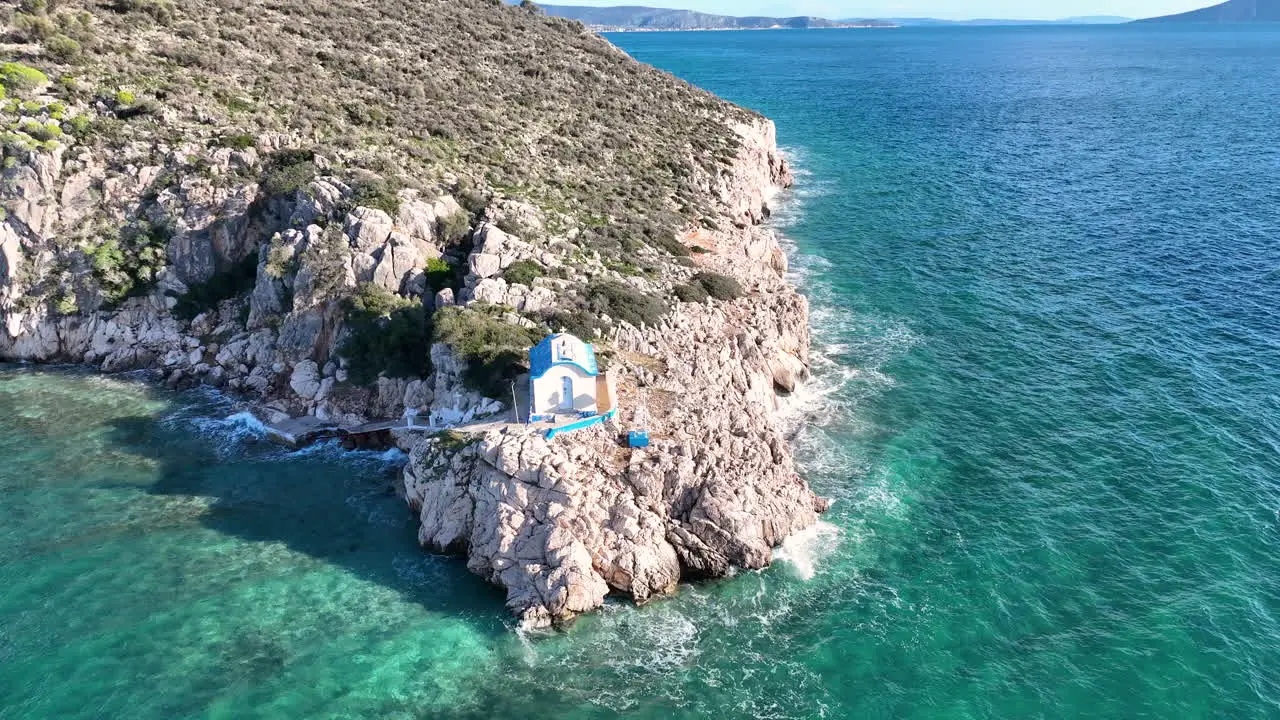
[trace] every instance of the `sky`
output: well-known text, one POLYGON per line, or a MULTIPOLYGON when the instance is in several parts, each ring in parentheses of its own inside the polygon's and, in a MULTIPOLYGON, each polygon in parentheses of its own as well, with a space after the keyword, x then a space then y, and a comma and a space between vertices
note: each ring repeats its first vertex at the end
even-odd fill
POLYGON ((727 15, 760 15, 779 16, 812 15, 830 18, 891 17, 929 17, 949 19, 992 18, 1031 19, 1055 19, 1078 16, 1113 15, 1137 18, 1157 16, 1190 10, 1214 4, 1221 0, 1041 0, 1037 2, 1022 0, 686 0, 545 0, 550 4, 607 6, 620 5, 643 5, 694 10, 727 15))

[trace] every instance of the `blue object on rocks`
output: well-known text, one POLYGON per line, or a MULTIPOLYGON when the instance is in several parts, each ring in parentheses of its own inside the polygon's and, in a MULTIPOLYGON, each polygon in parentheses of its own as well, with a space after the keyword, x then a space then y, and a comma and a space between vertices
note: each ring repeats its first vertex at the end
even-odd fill
POLYGON ((648 431, 631 431, 628 435, 629 446, 633 448, 644 448, 649 446, 650 442, 648 431))

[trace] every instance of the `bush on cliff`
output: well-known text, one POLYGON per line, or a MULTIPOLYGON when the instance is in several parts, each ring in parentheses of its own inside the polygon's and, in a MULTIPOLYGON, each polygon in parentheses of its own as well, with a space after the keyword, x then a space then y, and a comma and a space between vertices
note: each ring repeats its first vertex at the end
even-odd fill
POLYGON ((612 280, 592 282, 585 291, 586 308, 598 315, 605 314, 616 320, 624 321, 634 326, 655 326, 669 309, 668 305, 660 298, 644 294, 628 285, 612 280))
POLYGON ((296 149, 280 150, 268 158, 261 181, 261 188, 268 196, 287 196, 292 195, 312 181, 318 172, 315 162, 315 154, 313 150, 296 149))
POLYGON ((44 73, 37 69, 18 62, 5 62, 0 65, 0 84, 8 91, 19 96, 23 96, 33 93, 47 85, 49 81, 48 76, 44 73))
POLYGON ((74 62, 79 58, 82 48, 81 43, 67 35, 58 33, 46 40, 44 44, 45 50, 51 57, 65 64, 74 62))
POLYGON ((394 218, 398 213, 401 203, 401 199, 396 193, 396 184, 389 181, 382 177, 365 172, 357 174, 352 180, 351 185, 353 191, 352 206, 362 206, 382 210, 394 218))
POLYGON ((697 303, 705 303, 709 296, 707 292, 701 284, 693 283, 676 285, 673 290, 678 300, 682 302, 697 303))
POLYGON ((165 262, 167 244, 172 235, 172 229, 165 225, 156 225, 143 221, 137 221, 119 231, 117 235, 101 241, 85 250, 85 257, 101 292, 105 305, 110 307, 145 290, 154 282, 165 262))
POLYGON ((544 271, 541 265, 531 260, 520 260, 507 267, 502 276, 507 283, 531 286, 536 279, 544 275, 544 271))
POLYGON ((358 384, 366 385, 375 382, 380 374, 398 378, 422 378, 432 373, 430 350, 432 334, 432 318, 420 300, 402 298, 374 284, 366 283, 347 301, 345 317, 349 333, 339 352, 347 362, 351 379, 358 384))
POLYGON ((539 332, 510 323, 503 319, 499 308, 474 305, 468 308, 446 307, 438 310, 434 317, 435 340, 449 345, 460 359, 468 365, 462 377, 468 386, 489 397, 505 397, 509 390, 509 382, 525 369, 528 351, 542 337, 539 332))
POLYGON ((471 231, 471 217, 465 212, 457 212, 452 215, 438 219, 439 232, 447 244, 453 245, 462 243, 471 231))
POLYGON ((742 296, 743 288, 737 280, 728 276, 717 273, 704 271, 695 275, 693 280, 705 290, 707 294, 718 300, 727 301, 736 299, 742 296))
POLYGON ((464 266, 455 267, 442 258, 431 258, 427 260, 424 275, 428 290, 433 293, 448 288, 456 289, 460 288, 465 276, 464 266))
POLYGON ((601 329, 600 319, 587 309, 561 309, 544 313, 538 318, 553 332, 566 332, 584 340, 590 340, 596 337, 601 329))

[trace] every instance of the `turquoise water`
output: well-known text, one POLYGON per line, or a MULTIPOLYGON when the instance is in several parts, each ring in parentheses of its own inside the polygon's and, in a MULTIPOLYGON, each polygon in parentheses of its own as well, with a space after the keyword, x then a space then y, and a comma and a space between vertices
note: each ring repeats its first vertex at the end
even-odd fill
POLYGON ((634 55, 774 117, 802 180, 777 221, 794 245, 796 276, 814 302, 819 380, 810 390, 810 421, 797 441, 808 479, 837 502, 823 526, 787 546, 773 569, 682 589, 680 597, 638 609, 615 603, 562 636, 526 637, 511 631, 499 594, 468 574, 460 561, 418 553, 411 520, 389 489, 397 458, 321 449, 300 455, 275 450, 230 416, 235 409, 213 396, 167 394, 127 380, 8 368, 0 380, 0 718, 355 717, 404 718, 568 717, 976 718, 1017 717, 1280 718, 1280 402, 1280 29, 1044 28, 619 35, 612 38, 634 55))

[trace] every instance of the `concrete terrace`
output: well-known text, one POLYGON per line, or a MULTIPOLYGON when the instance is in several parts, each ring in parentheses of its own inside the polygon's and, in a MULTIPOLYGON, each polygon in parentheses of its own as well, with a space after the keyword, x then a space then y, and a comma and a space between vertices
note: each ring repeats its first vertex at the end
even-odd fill
POLYGON ((328 439, 339 439, 349 443, 354 447, 364 447, 393 444, 391 440, 394 435, 406 433, 431 434, 448 431, 477 436, 498 430, 509 434, 541 432, 546 433, 565 432, 583 423, 585 419, 575 414, 557 415, 553 420, 528 423, 517 421, 513 412, 478 419, 471 422, 444 426, 434 426, 415 420, 412 424, 405 418, 375 421, 358 425, 344 425, 310 416, 294 417, 276 422, 264 422, 268 435, 274 441, 297 449, 328 439))

